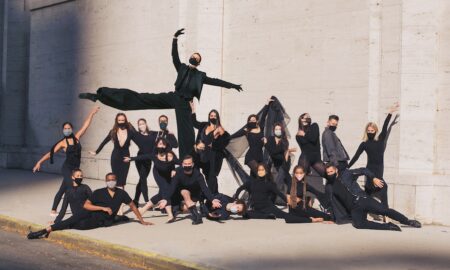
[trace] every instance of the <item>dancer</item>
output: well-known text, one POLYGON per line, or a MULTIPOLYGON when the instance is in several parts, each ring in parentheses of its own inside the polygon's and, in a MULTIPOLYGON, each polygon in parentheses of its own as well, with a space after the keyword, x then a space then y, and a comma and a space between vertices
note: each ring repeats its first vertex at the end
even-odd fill
POLYGON ((195 150, 199 157, 197 164, 202 170, 203 174, 204 174, 209 188, 213 194, 218 194, 218 182, 217 177, 221 170, 225 153, 224 155, 224 150, 228 144, 230 139, 229 133, 222 128, 219 112, 212 109, 208 115, 208 122, 198 122, 196 117, 195 106, 193 102, 191 102, 192 116, 192 120, 195 128, 199 130, 196 141, 195 150))
POLYGON ((228 220, 231 215, 237 215, 242 216, 246 214, 247 208, 246 204, 244 200, 236 200, 224 194, 219 193, 214 196, 214 198, 220 200, 221 208, 213 208, 211 201, 206 201, 206 205, 209 211, 207 218, 211 220, 228 220))
POLYGON ((89 127, 95 114, 99 111, 100 107, 95 106, 91 111, 85 120, 81 129, 74 134, 73 131, 73 125, 67 121, 62 125, 63 129, 64 138, 59 141, 52 147, 50 152, 46 153, 35 165, 33 168, 33 173, 39 171, 43 162, 50 159, 50 163, 53 164, 53 154, 62 150, 66 153, 66 158, 62 167, 61 172, 63 176, 63 180, 59 189, 54 198, 50 216, 57 217, 57 208, 66 189, 72 185, 72 178, 71 180, 72 170, 80 168, 81 158, 81 148, 80 140, 89 127))
MULTIPOLYGON (((395 103, 390 109, 388 114, 384 122, 382 130, 377 139, 378 126, 374 123, 370 122, 366 125, 364 134, 363 141, 359 146, 355 154, 349 163, 349 168, 353 166, 363 152, 366 152, 367 156, 367 163, 366 168, 373 172, 376 178, 383 179, 385 146, 387 142, 388 130, 389 123, 393 113, 398 110, 399 104, 395 103)), ((379 183, 375 183, 366 178, 365 185, 365 190, 368 194, 379 198, 384 206, 388 208, 388 191, 387 193, 388 186, 385 182, 379 183)))
POLYGON ((238 91, 242 91, 241 85, 231 83, 218 79, 208 77, 205 72, 200 71, 196 68, 200 65, 202 59, 200 53, 193 53, 189 60, 189 65, 182 63, 179 58, 177 44, 177 38, 184 33, 184 28, 177 31, 174 36, 172 44, 172 55, 173 63, 178 74, 175 83, 175 91, 166 93, 140 93, 126 89, 118 89, 103 87, 98 89, 96 94, 86 93, 80 94, 79 98, 89 99, 94 101, 98 100, 104 104, 122 110, 166 109, 175 109, 178 129, 179 149, 180 157, 192 153, 195 140, 194 130, 191 118, 191 113, 189 103, 194 97, 200 100, 203 84, 218 86, 226 88, 233 88, 238 91))
POLYGON ((158 119, 158 124, 161 130, 157 131, 153 131, 151 132, 153 137, 154 137, 154 141, 155 143, 158 138, 163 138, 167 140, 169 149, 170 150, 178 148, 178 141, 174 134, 173 133, 169 131, 168 127, 169 119, 166 115, 160 115, 158 119))
POLYGON ((349 156, 347 152, 335 132, 337 128, 339 121, 339 117, 336 115, 330 115, 328 119, 328 125, 325 129, 322 135, 323 156, 326 163, 331 163, 342 171, 348 167, 349 156))

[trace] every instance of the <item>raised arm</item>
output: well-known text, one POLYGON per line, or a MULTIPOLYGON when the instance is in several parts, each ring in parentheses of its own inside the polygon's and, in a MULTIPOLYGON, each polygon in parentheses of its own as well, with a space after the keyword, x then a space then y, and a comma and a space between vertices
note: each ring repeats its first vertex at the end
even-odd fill
POLYGON ((383 124, 382 130, 380 134, 379 135, 378 140, 380 141, 384 141, 386 137, 388 126, 391 119, 392 115, 393 114, 389 113, 386 118, 383 124))
POLYGON ((359 146, 355 154, 349 163, 348 168, 349 166, 349 168, 353 166, 353 164, 357 161, 364 150, 364 142, 362 142, 359 146))
POLYGON ((81 138, 89 127, 95 114, 100 110, 100 108, 99 106, 95 106, 91 111, 88 116, 85 120, 82 127, 75 135, 78 141, 81 138))
POLYGON ((313 123, 303 137, 300 136, 300 138, 304 139, 306 141, 313 143, 317 142, 317 141, 319 137, 319 128, 317 124, 315 123, 313 123))
POLYGON ((207 76, 204 79, 204 84, 226 88, 228 89, 233 88, 237 90, 238 92, 242 91, 242 89, 241 85, 235 84, 219 79, 215 78, 211 78, 207 76))
POLYGON ((177 39, 180 35, 184 34, 184 28, 180 29, 179 29, 174 35, 172 43, 172 57, 173 63, 177 71, 178 71, 181 65, 181 63, 178 52, 177 39))
POLYGON ((230 136, 230 139, 238 138, 244 136, 246 133, 246 129, 244 128, 242 128, 230 136))
POLYGON ((269 100, 268 102, 263 109, 263 111, 260 119, 259 120, 259 125, 261 129, 262 132, 264 132, 266 118, 268 113, 269 105, 272 100, 269 100))

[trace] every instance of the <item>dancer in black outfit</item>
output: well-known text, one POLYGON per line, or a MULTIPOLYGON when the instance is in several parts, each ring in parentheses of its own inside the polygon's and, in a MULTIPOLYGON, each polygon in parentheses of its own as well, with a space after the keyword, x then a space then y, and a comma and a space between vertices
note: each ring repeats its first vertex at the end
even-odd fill
POLYGON ((196 207, 196 203, 206 197, 206 199, 212 202, 213 209, 222 207, 218 199, 214 199, 213 195, 207 186, 204 177, 197 168, 194 167, 193 157, 187 154, 182 161, 182 166, 176 169, 175 175, 172 179, 171 189, 170 198, 176 193, 181 195, 183 197, 184 203, 191 213, 192 223, 194 225, 203 223, 202 218, 196 207))
POLYGON ((125 162, 134 161, 145 161, 149 160, 153 161, 154 166, 153 169, 153 176, 159 188, 159 192, 148 201, 144 207, 140 209, 140 213, 143 214, 152 207, 158 205, 158 208, 165 209, 169 217, 168 224, 175 220, 172 210, 171 197, 171 180, 175 173, 175 165, 181 164, 177 157, 170 148, 167 141, 163 138, 159 138, 156 143, 156 151, 151 154, 143 154, 131 158, 127 157, 123 158, 125 162), (164 204, 160 204, 161 200, 165 200, 164 204))
MULTIPOLYGON (((148 127, 146 120, 141 118, 137 123, 139 132, 136 132, 133 137, 133 141, 135 142, 139 149, 137 155, 148 155, 154 153, 154 148, 155 142, 154 137, 148 127)), ((135 196, 133 201, 137 207, 139 204, 139 200, 141 193, 146 203, 149 201, 148 192, 147 179, 151 169, 152 164, 152 160, 138 160, 135 162, 139 177, 139 181, 136 187, 135 196)))
POLYGON ((115 118, 115 123, 112 129, 105 138, 99 146, 95 152, 90 151, 89 153, 94 156, 98 154, 108 142, 112 140, 114 144, 113 150, 111 154, 111 166, 112 172, 116 175, 117 179, 117 187, 121 188, 125 187, 129 169, 130 164, 123 162, 123 157, 129 157, 130 155, 129 149, 131 140, 135 138, 134 137, 136 132, 132 126, 128 121, 126 115, 123 113, 118 113, 115 118))
POLYGON ((287 202, 286 195, 279 191, 274 183, 268 170, 264 164, 257 164, 257 179, 253 178, 248 182, 238 188, 233 198, 237 199, 242 190, 247 190, 250 194, 250 199, 252 210, 248 211, 246 216, 251 219, 264 219, 283 218, 286 223, 302 223, 321 222, 324 220, 320 219, 310 218, 293 215, 285 212, 278 208, 272 201, 272 195, 276 194, 286 202, 287 202))
POLYGON ((43 162, 50 159, 50 163, 53 164, 53 157, 54 153, 58 152, 62 149, 67 155, 61 170, 63 176, 63 180, 59 189, 55 196, 51 212, 51 216, 56 216, 57 214, 56 210, 67 188, 72 186, 72 170, 79 168, 81 161, 81 148, 80 140, 89 127, 95 114, 96 114, 101 107, 95 106, 92 110, 87 118, 86 118, 82 127, 79 131, 74 134, 73 131, 73 127, 71 123, 67 122, 63 124, 63 130, 64 138, 58 142, 52 147, 51 151, 45 154, 35 165, 33 169, 33 173, 39 171, 43 162))
POLYGON ((198 122, 195 111, 195 106, 193 102, 191 102, 192 115, 192 119, 194 126, 198 131, 195 149, 198 156, 197 166, 201 168, 203 173, 204 174, 209 188, 213 194, 218 194, 218 182, 217 178, 221 170, 225 153, 224 155, 224 150, 228 144, 230 139, 229 133, 222 128, 219 112, 212 109, 208 115, 208 122, 198 122))
MULTIPOLYGON (((373 172, 376 178, 383 179, 384 165, 384 159, 385 147, 387 139, 388 127, 392 114, 397 110, 399 105, 396 103, 391 108, 384 122, 382 130, 377 139, 376 136, 378 129, 377 125, 370 121, 366 126, 363 141, 359 146, 355 154, 349 163, 349 168, 353 166, 363 152, 366 152, 367 156, 367 163, 366 168, 373 172)), ((388 208, 388 200, 387 193, 388 186, 385 182, 381 183, 375 183, 366 177, 365 186, 365 190, 369 195, 379 197, 383 205, 388 208)))
POLYGON ((219 193, 214 196, 214 198, 220 200, 221 208, 213 208, 211 201, 206 201, 206 205, 209 211, 207 218, 213 220, 228 220, 230 217, 230 215, 238 215, 242 216, 245 215, 247 209, 246 204, 244 200, 234 200, 233 198, 221 193, 219 193))
POLYGON ((167 140, 169 149, 170 150, 178 148, 178 141, 174 134, 169 131, 168 128, 168 117, 165 115, 160 115, 158 119, 158 122, 160 129, 159 131, 151 131, 151 133, 155 143, 158 138, 163 138, 167 140))
POLYGON ((179 155, 182 156, 192 153, 195 140, 194 130, 191 118, 191 113, 189 103, 194 97, 200 99, 203 84, 207 84, 227 88, 233 88, 239 91, 242 91, 241 85, 234 84, 218 79, 208 77, 205 73, 198 70, 197 67, 201 61, 201 57, 199 53, 192 54, 189 60, 189 65, 182 63, 179 58, 177 46, 177 38, 184 33, 184 29, 180 29, 175 33, 172 44, 172 53, 173 63, 178 74, 175 83, 175 91, 166 93, 139 93, 126 89, 118 89, 103 87, 98 89, 96 94, 84 93, 80 94, 80 98, 89 99, 93 101, 99 100, 104 104, 122 110, 166 109, 175 109, 178 128, 178 137, 180 145, 179 155))
MULTIPOLYGON (((57 222, 50 226, 42 230, 34 232, 30 232, 27 236, 28 239, 37 239, 43 237, 47 238, 52 231, 55 231, 68 229, 87 230, 102 227, 108 227, 116 223, 130 220, 125 216, 120 217, 116 215, 123 203, 128 204, 142 225, 153 225, 152 223, 144 221, 138 210, 132 201, 130 197, 124 190, 116 188, 116 176, 112 173, 108 173, 105 178, 107 187, 94 191, 90 197, 86 199, 83 205, 83 210, 78 210, 69 218, 65 220, 57 222)), ((71 206, 79 203, 85 198, 84 194, 77 193, 76 197, 71 197, 71 206)), ((72 208, 72 210, 78 208, 72 208)))
POLYGON ((357 177, 364 175, 371 180, 382 181, 381 179, 377 179, 371 171, 365 168, 362 168, 350 170, 346 169, 342 172, 337 169, 335 165, 327 164, 326 168, 327 178, 332 186, 333 195, 337 198, 345 208, 351 214, 353 226, 358 229, 392 230, 401 231, 400 227, 392 223, 380 223, 369 221, 367 219, 367 214, 371 213, 374 214, 386 216, 408 226, 420 228, 421 224, 415 220, 410 220, 402 214, 393 209, 387 207, 367 195, 365 191, 363 191, 357 182, 357 177))
POLYGON ((329 214, 322 212, 313 208, 307 203, 306 192, 310 192, 315 195, 321 204, 324 208, 328 208, 329 204, 327 196, 310 185, 305 182, 306 169, 300 165, 294 166, 292 181, 292 185, 290 190, 288 199, 289 209, 289 213, 300 216, 306 217, 310 217, 321 218, 325 221, 329 221, 333 219, 329 214), (300 201, 301 206, 297 206, 300 201))
POLYGON ((249 146, 249 148, 245 156, 245 164, 251 169, 250 174, 255 178, 258 164, 259 163, 263 162, 263 148, 267 141, 264 135, 265 122, 270 103, 274 100, 269 99, 263 110, 261 118, 259 120, 257 115, 253 114, 248 117, 247 121, 247 125, 239 130, 230 137, 230 139, 246 136, 249 146))

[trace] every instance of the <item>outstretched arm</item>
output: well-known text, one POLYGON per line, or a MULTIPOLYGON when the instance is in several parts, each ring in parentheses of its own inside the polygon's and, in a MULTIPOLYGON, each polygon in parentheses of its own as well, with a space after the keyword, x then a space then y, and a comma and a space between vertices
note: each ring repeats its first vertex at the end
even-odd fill
MULTIPOLYGON (((37 171, 40 171, 40 168, 43 162, 50 159, 50 152, 49 152, 42 156, 42 157, 35 165, 33 169, 33 173, 37 171)), ((55 153, 61 150, 62 146, 62 141, 60 141, 55 147, 54 151, 55 153)))
POLYGON ((96 149, 95 154, 98 154, 103 148, 111 139, 111 136, 108 132, 108 134, 99 146, 97 150, 96 149))
POLYGON ((173 63, 177 71, 178 71, 181 65, 181 60, 180 62, 178 51, 177 40, 178 36, 183 34, 184 28, 180 29, 174 34, 174 35, 172 43, 172 57, 173 63))
POLYGON ((364 150, 364 142, 360 144, 355 154, 349 163, 348 168, 352 167, 353 164, 357 161, 364 150))
POLYGON ((241 85, 239 85, 228 82, 215 78, 211 78, 206 76, 204 80, 204 83, 210 85, 222 87, 230 89, 231 88, 233 88, 240 92, 242 89, 241 85))
POLYGON ((78 140, 81 138, 89 127, 95 114, 99 111, 100 107, 99 106, 95 106, 91 111, 88 117, 86 118, 82 127, 76 134, 75 136, 77 139, 78 140))

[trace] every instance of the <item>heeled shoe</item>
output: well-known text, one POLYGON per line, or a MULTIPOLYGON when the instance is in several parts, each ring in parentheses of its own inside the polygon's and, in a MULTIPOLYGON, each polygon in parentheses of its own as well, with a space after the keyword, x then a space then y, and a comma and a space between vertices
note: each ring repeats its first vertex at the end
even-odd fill
POLYGON ((45 229, 39 231, 33 232, 31 230, 27 236, 28 239, 38 239, 43 237, 48 238, 48 237, 50 233, 51 232, 49 232, 45 229))

